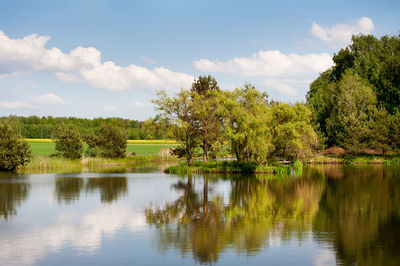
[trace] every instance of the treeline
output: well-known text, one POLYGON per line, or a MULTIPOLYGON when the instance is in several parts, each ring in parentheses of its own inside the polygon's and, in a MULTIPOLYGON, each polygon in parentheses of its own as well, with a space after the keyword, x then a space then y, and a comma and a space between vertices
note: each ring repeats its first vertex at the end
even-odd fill
POLYGON ((182 146, 173 150, 174 154, 185 158, 190 165, 193 157, 201 148, 204 161, 223 153, 232 154, 237 160, 264 164, 270 160, 284 159, 293 161, 310 157, 317 152, 331 147, 345 154, 355 155, 369 153, 383 153, 400 150, 400 38, 384 36, 380 40, 370 35, 360 35, 352 37, 352 44, 336 53, 333 58, 334 66, 323 73, 311 84, 306 103, 287 104, 270 100, 267 94, 261 92, 249 84, 232 91, 222 91, 212 76, 200 76, 192 85, 191 89, 183 89, 173 97, 169 97, 164 91, 159 92, 157 99, 153 101, 161 114, 169 137, 178 141, 182 146))
POLYGON ((312 124, 312 115, 309 109, 305 104, 297 103, 293 105, 270 101, 267 94, 259 91, 254 86, 247 84, 233 91, 221 91, 216 80, 210 76, 200 76, 192 85, 191 89, 187 90, 183 89, 173 97, 168 97, 164 91, 159 92, 157 99, 153 101, 168 123, 168 133, 170 137, 178 141, 181 145, 173 150, 174 155, 185 157, 190 165, 196 152, 201 147, 204 162, 219 154, 227 153, 234 155, 239 162, 254 162, 260 165, 264 164, 268 161, 280 158, 284 158, 292 160, 301 159, 311 156, 319 146, 318 137, 312 124))
POLYGON ((0 121, 6 121, 14 126, 14 128, 19 131, 24 138, 37 138, 50 139, 54 136, 58 129, 63 128, 72 128, 81 135, 87 135, 94 132, 100 132, 102 124, 112 124, 122 128, 127 132, 129 139, 165 139, 166 135, 161 125, 163 124, 159 117, 151 118, 145 121, 132 120, 119 118, 97 118, 91 119, 71 117, 55 117, 49 116, 45 117, 31 116, 27 117, 19 116, 9 116, 7 117, 0 117, 0 121))
POLYGON ((352 44, 336 53, 333 58, 334 66, 321 74, 311 85, 307 97, 307 102, 313 113, 313 120, 316 130, 320 132, 323 140, 327 147, 338 146, 349 152, 356 154, 368 152, 375 150, 383 153, 400 149, 400 38, 384 36, 380 40, 371 35, 360 35, 352 37, 352 44))

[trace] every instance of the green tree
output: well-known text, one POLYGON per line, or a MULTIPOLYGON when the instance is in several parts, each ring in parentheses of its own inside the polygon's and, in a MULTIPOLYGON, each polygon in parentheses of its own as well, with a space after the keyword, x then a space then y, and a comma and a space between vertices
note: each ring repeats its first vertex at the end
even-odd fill
POLYGON ((292 160, 299 159, 301 160, 309 157, 314 154, 319 145, 318 135, 315 132, 311 122, 311 112, 305 105, 297 103, 292 106, 282 103, 272 104, 270 108, 269 124, 272 134, 272 144, 274 148, 270 156, 288 159, 292 160))
POLYGON ((100 151, 100 155, 109 158, 122 158, 126 156, 126 151, 128 135, 125 129, 115 124, 105 123, 101 125, 96 141, 96 145, 100 151))
POLYGON ((233 92, 225 91, 220 95, 218 114, 222 117, 223 127, 223 138, 229 140, 232 152, 238 161, 256 161, 260 163, 264 163, 272 149, 270 138, 271 138, 270 129, 267 124, 268 118, 268 95, 259 91, 253 86, 249 84, 245 84, 243 88, 234 90, 233 92))
POLYGON ((0 122, 0 170, 11 171, 15 170, 20 166, 27 164, 30 160, 31 156, 31 152, 28 144, 21 136, 16 129, 11 126, 6 122, 0 122))
POLYGON ((217 142, 221 127, 221 123, 219 118, 216 114, 216 112, 218 105, 217 97, 220 89, 217 83, 216 79, 209 75, 207 76, 199 76, 199 78, 193 82, 191 90, 191 95, 194 105, 195 118, 196 118, 198 124, 201 144, 203 151, 203 161, 206 162, 208 161, 208 156, 209 152, 213 145, 217 142))
POLYGON ((181 89, 181 91, 173 98, 168 97, 165 91, 159 91, 157 99, 152 101, 156 106, 157 110, 162 111, 164 116, 168 119, 169 123, 168 128, 168 132, 169 136, 179 142, 180 146, 172 150, 172 154, 176 155, 179 157, 185 157, 188 164, 191 165, 193 157, 194 149, 199 145, 199 125, 195 115, 194 102, 189 91, 181 89))
POLYGON ((59 128, 55 135, 53 136, 53 140, 56 144, 55 148, 57 152, 59 152, 63 157, 71 159, 77 159, 81 157, 84 149, 84 144, 79 133, 75 130, 71 128, 59 128))
POLYGON ((367 142, 369 131, 369 115, 374 112, 376 101, 376 97, 368 80, 363 79, 358 75, 349 70, 343 76, 339 82, 330 84, 329 89, 332 95, 331 101, 334 101, 334 106, 331 114, 327 121, 327 126, 329 134, 332 134, 340 146, 353 153, 360 153, 367 142))

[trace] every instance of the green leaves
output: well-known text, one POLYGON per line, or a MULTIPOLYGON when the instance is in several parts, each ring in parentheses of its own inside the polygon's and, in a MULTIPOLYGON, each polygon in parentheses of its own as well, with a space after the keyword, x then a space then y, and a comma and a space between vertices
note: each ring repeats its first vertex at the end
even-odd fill
POLYGON ((0 122, 0 170, 11 171, 17 170, 18 166, 27 164, 30 160, 31 156, 29 145, 21 136, 16 129, 11 126, 6 122, 0 122))

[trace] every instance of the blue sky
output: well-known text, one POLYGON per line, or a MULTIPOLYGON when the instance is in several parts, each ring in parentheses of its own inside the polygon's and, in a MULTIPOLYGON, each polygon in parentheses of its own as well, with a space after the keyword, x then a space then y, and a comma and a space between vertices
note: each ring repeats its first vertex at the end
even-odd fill
POLYGON ((206 74, 215 76, 222 89, 231 89, 242 86, 246 82, 251 82, 261 90, 267 91, 272 98, 288 102, 303 101, 310 82, 331 65, 332 54, 348 44, 351 34, 398 35, 400 31, 400 1, 203 1, 79 1, 2 1, 0 12, 0 116, 13 114, 20 115, 98 117, 115 116, 142 120, 156 114, 149 100, 154 98, 157 90, 166 89, 171 96, 182 87, 188 88, 195 77, 206 74))

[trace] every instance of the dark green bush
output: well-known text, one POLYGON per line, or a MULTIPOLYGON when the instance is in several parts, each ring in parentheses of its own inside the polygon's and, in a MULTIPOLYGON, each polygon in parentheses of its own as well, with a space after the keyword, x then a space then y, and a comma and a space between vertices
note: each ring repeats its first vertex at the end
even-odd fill
POLYGON ((99 134, 96 139, 96 146, 99 148, 101 156, 109 158, 122 158, 126 156, 126 149, 127 145, 128 135, 125 129, 116 125, 108 123, 109 124, 103 124, 100 129, 99 134))
POLYGON ((31 152, 28 144, 15 129, 6 122, 0 122, 0 170, 11 171, 17 170, 18 166, 27 164, 30 160, 31 156, 31 152))
POLYGON ((62 155, 63 157, 71 159, 77 159, 81 157, 84 149, 84 144, 78 132, 70 128, 61 128, 59 129, 58 129, 53 137, 53 139, 56 144, 56 151, 62 155))

